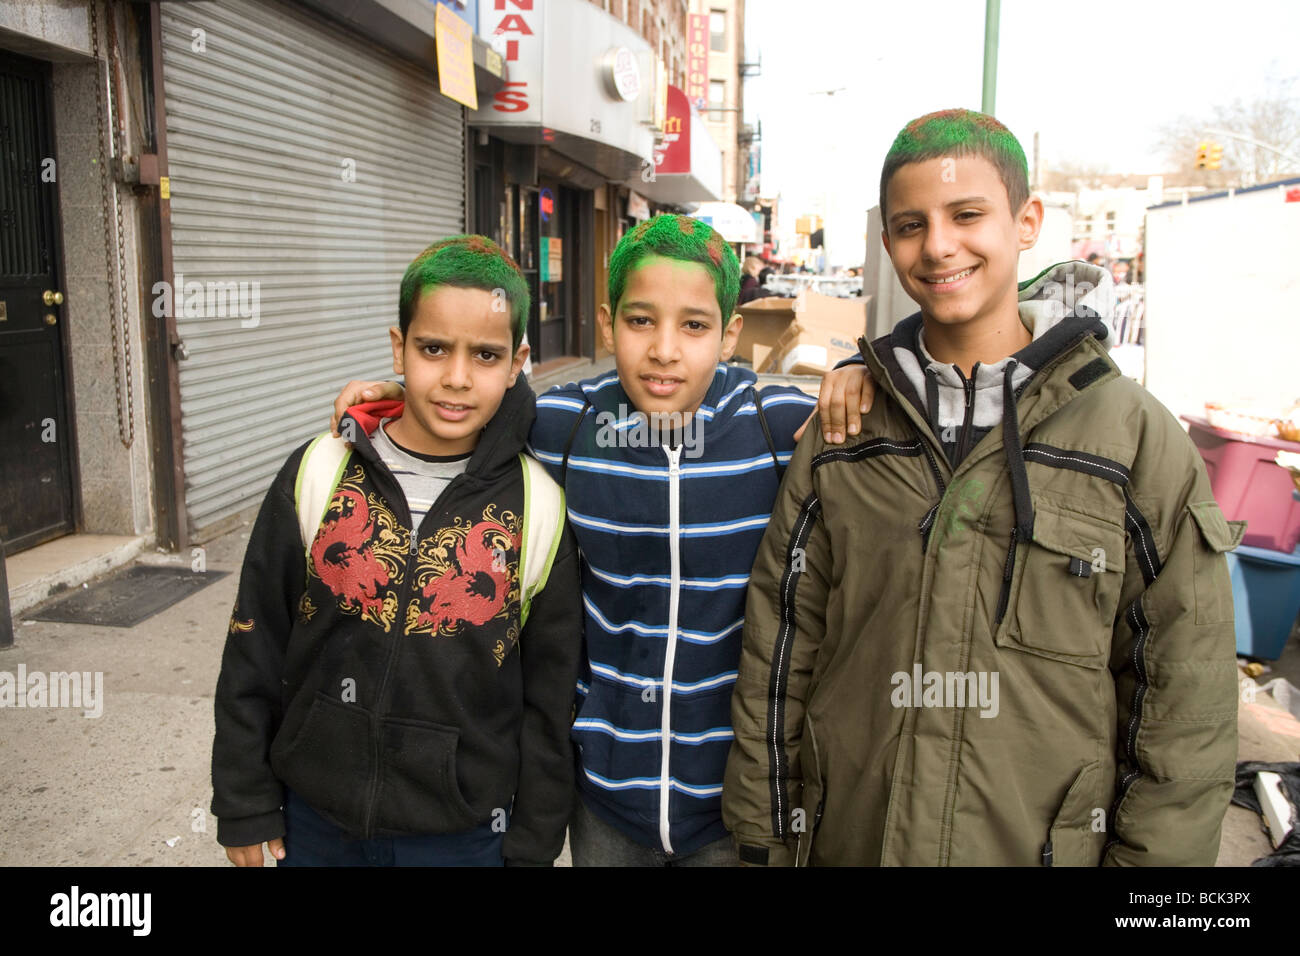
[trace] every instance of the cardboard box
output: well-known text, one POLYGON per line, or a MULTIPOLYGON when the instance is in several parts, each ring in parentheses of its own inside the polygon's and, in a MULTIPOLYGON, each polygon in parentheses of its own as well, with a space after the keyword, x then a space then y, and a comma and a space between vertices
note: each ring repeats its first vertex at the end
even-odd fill
POLYGON ((754 354, 754 347, 760 344, 772 349, 794 320, 793 299, 772 296, 753 300, 736 309, 744 317, 734 357, 751 362, 756 369, 759 365, 754 354))
POLYGON ((751 362, 757 371, 761 365, 755 354, 755 345, 762 345, 775 350, 797 320, 800 327, 806 330, 819 329, 829 337, 833 332, 836 337, 856 343, 856 338, 866 332, 866 300, 861 298, 844 299, 820 295, 809 291, 795 299, 768 297, 754 300, 737 308, 744 319, 734 357, 751 362))
POLYGON ((755 361, 755 371, 791 375, 823 375, 841 361, 858 353, 858 338, 865 333, 866 317, 866 302, 861 299, 836 299, 809 294, 809 299, 823 300, 799 311, 796 318, 767 353, 762 355, 762 363, 755 361))

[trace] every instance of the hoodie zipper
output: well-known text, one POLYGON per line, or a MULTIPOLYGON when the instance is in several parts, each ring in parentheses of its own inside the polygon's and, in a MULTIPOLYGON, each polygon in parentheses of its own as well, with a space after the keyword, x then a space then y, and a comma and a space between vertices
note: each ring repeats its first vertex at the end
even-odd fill
MULTIPOLYGON (((380 712, 396 663, 405 626, 405 613, 411 592, 418 548, 418 529, 412 528, 401 590, 397 605, 397 617, 394 622, 395 633, 389 647, 384 674, 379 687, 371 717, 371 729, 373 772, 363 827, 364 838, 372 837, 379 788, 382 777, 381 769, 380 712)), ((383 471, 395 486, 398 496, 394 501, 400 501, 401 515, 406 527, 411 528, 412 518, 408 502, 399 482, 376 455, 374 465, 383 471)), ((453 477, 432 504, 425 516, 424 523, 428 523, 430 517, 453 490, 462 484, 468 471, 453 477)))
POLYGON ((678 633, 678 619, 680 588, 680 463, 682 447, 663 447, 668 457, 669 493, 670 594, 669 600, 668 641, 665 656, 662 687, 663 699, 661 715, 661 758, 659 824, 660 837, 664 852, 671 855, 673 850, 670 840, 670 813, 671 700, 674 662, 678 633))
POLYGON ((980 365, 977 361, 972 367, 971 375, 967 379, 958 365, 952 365, 963 385, 965 405, 962 429, 954 462, 954 468, 963 461, 969 452, 970 433, 972 429, 976 386, 976 376, 980 365))
MULTIPOLYGON (((410 596, 410 584, 414 574, 418 542, 418 537, 413 528, 410 537, 410 545, 406 558, 402 586, 397 605, 397 617, 394 622, 395 634, 390 642, 384 671, 371 715, 372 777, 363 828, 363 836, 370 839, 377 807, 378 791, 382 774, 381 769, 380 712, 399 651, 405 620, 405 609, 410 596)), ((401 498, 404 523, 408 528, 412 522, 410 511, 403 492, 401 498)), ((444 489, 444 495, 451 486, 450 482, 444 489)))

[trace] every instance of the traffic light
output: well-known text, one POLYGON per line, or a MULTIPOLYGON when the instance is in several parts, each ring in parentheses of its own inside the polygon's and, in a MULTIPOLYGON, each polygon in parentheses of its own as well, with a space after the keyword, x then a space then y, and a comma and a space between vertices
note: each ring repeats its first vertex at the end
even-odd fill
POLYGON ((1215 170, 1220 169, 1223 150, 1222 146, 1216 142, 1209 143, 1209 149, 1205 168, 1215 170))
POLYGON ((1195 168, 1199 170, 1206 169, 1208 164, 1209 148, 1209 144, 1205 141, 1198 143, 1197 148, 1195 164, 1195 168))

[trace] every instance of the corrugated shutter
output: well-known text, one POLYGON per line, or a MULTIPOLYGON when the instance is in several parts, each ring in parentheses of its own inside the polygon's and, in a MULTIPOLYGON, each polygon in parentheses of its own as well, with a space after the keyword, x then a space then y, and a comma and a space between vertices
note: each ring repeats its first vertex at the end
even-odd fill
POLYGON ((392 377, 386 328, 397 323, 397 288, 404 269, 419 251, 438 238, 464 231, 464 152, 462 107, 439 94, 435 76, 289 3, 226 0, 212 3, 162 3, 162 16, 174 269, 189 290, 176 289, 175 315, 190 357, 179 363, 187 506, 191 528, 199 533, 258 501, 294 447, 327 426, 333 396, 348 379, 392 377), (245 314, 257 303, 257 315, 243 319, 230 302, 240 282, 245 314), (201 304, 192 282, 204 284, 201 304))

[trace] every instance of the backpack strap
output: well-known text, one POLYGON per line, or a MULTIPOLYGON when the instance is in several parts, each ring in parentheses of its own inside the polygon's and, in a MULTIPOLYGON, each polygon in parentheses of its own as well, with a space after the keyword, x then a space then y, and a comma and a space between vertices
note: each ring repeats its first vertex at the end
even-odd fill
POLYGON ((305 550, 309 551, 323 519, 330 500, 351 455, 351 449, 342 438, 335 438, 328 432, 315 437, 301 458, 295 485, 295 503, 302 542, 305 550))
POLYGON ((592 403, 590 396, 584 393, 584 403, 577 417, 566 442, 562 458, 560 487, 567 487, 567 470, 570 452, 581 424, 585 419, 586 411, 591 407, 592 403))
POLYGON ((525 495, 522 544, 520 548, 519 565, 522 571, 520 622, 521 629, 527 620, 533 597, 544 588, 558 550, 564 527, 565 503, 563 490, 546 472, 543 466, 531 456, 521 453, 519 457, 522 463, 525 495))
POLYGON ((767 422, 763 411, 760 397, 758 391, 753 385, 749 389, 756 409, 756 413, 767 445, 775 466, 779 481, 783 471, 783 467, 780 462, 776 448, 767 422))

